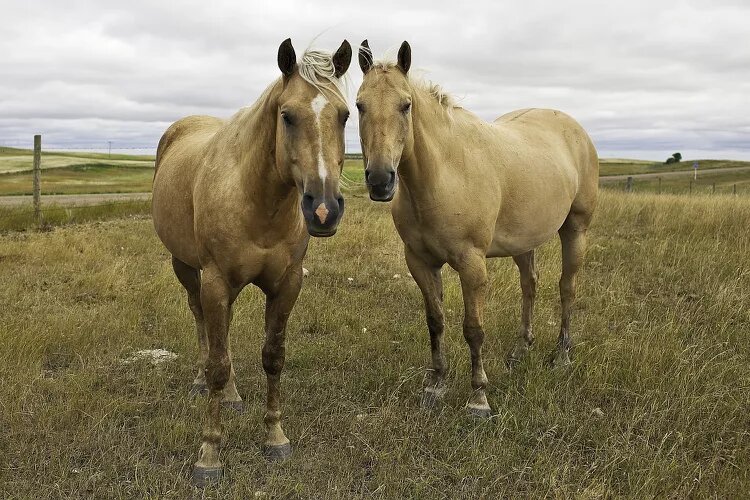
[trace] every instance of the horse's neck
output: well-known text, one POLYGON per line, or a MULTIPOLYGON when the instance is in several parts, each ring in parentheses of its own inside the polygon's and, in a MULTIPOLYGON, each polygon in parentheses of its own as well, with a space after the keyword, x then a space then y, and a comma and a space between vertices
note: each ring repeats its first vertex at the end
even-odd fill
POLYGON ((413 105, 412 126, 413 140, 411 150, 402 156, 398 169, 400 181, 406 186, 412 198, 419 193, 428 193, 433 192, 441 176, 445 174, 444 170, 449 163, 444 156, 445 143, 455 141, 451 120, 443 106, 421 91, 413 93, 413 101, 418 101, 413 105))
POLYGON ((245 190, 249 196, 253 197, 253 201, 275 209, 282 201, 296 196, 296 187, 279 169, 276 163, 276 125, 277 101, 283 87, 280 79, 266 90, 262 96, 249 108, 243 110, 232 118, 225 131, 224 139, 235 152, 236 158, 234 165, 239 171, 237 176, 240 180, 240 188, 245 190))

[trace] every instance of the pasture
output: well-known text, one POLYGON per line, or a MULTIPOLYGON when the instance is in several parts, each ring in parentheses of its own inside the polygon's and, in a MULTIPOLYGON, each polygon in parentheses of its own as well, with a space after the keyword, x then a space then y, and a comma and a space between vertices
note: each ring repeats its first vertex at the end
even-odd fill
MULTIPOLYGON (((358 189, 347 191, 347 212, 336 237, 312 241, 304 265, 310 270, 288 328, 286 367, 282 376, 284 427, 295 452, 285 463, 267 463, 260 452, 266 383, 260 360, 264 303, 258 290, 247 288, 236 303, 231 335, 239 391, 249 405, 244 416, 224 410, 227 435, 223 453, 228 479, 202 492, 207 497, 416 497, 420 498, 535 497, 741 497, 750 487, 750 230, 749 197, 629 194, 603 190, 580 283, 574 322, 574 367, 552 372, 545 363, 559 331, 559 242, 548 242, 537 254, 540 279, 534 326, 537 340, 530 357, 509 374, 503 361, 520 324, 518 272, 510 259, 491 260, 484 352, 493 417, 483 421, 470 419, 462 409, 470 393, 468 350, 461 334, 462 306, 457 274, 445 268, 446 352, 449 366, 447 402, 439 412, 419 409, 419 395, 430 348, 419 290, 409 276, 387 205, 373 203, 358 189)), ((184 295, 147 215, 76 224, 47 231, 11 232, 0 237, 0 401, 3 438, 0 442, 0 497, 187 498, 195 493, 188 480, 199 441, 204 402, 187 398, 197 352, 193 322, 184 295), (135 350, 165 348, 179 357, 156 368, 145 362, 123 364, 135 350)))

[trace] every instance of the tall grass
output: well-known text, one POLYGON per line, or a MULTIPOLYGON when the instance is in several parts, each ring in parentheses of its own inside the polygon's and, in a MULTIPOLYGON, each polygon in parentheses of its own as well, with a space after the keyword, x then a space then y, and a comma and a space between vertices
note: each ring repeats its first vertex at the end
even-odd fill
MULTIPOLYGON (((534 324, 537 340, 531 357, 509 374, 503 360, 521 320, 517 270, 509 259, 490 261, 491 286, 486 317, 485 361, 494 416, 486 421, 471 420, 461 408, 469 397, 469 355, 461 334, 462 309, 459 283, 453 271, 444 270, 449 390, 444 408, 433 413, 419 409, 419 393, 429 350, 420 294, 407 271, 387 207, 350 194, 342 227, 334 239, 312 240, 305 265, 311 271, 290 321, 283 384, 283 425, 296 450, 286 463, 266 463, 260 452, 265 377, 261 365, 263 299, 255 289, 245 290, 236 304, 231 336, 239 389, 249 406, 247 415, 224 412, 226 481, 205 491, 205 496, 246 498, 265 495, 313 498, 389 497, 445 498, 510 497, 743 497, 750 487, 750 231, 750 199, 727 196, 699 197, 603 192, 593 228, 574 320, 574 365, 569 371, 550 371, 544 363, 559 330, 559 244, 551 241, 539 251, 540 285, 534 324)), ((192 321, 182 291, 148 220, 119 219, 34 232, 5 234, 0 241, 0 422, 0 497, 188 497, 193 494, 188 477, 198 446, 203 402, 187 398, 196 352, 192 321), (158 347, 177 352, 177 360, 161 367, 118 362, 135 350, 158 347)))
POLYGON ((57 226, 124 217, 149 215, 151 211, 151 201, 138 201, 124 201, 104 202, 88 205, 44 205, 41 210, 41 222, 36 219, 33 209, 30 205, 25 205, 5 207, 0 206, 0 233, 11 231, 23 231, 33 229, 50 229, 57 226))

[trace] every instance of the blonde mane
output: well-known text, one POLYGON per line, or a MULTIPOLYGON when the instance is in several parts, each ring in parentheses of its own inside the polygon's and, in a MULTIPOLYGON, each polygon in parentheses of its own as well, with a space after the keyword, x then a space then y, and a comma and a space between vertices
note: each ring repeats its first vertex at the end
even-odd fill
MULTIPOLYGON (((455 98, 439 85, 431 81, 425 79, 420 76, 414 76, 413 71, 408 74, 409 82, 413 87, 426 93, 434 99, 439 104, 449 111, 457 106, 455 98)), ((371 68, 387 72, 397 67, 397 63, 391 60, 373 60, 371 51, 365 47, 360 47, 360 50, 365 52, 373 62, 371 68)))
POLYGON ((298 64, 298 69, 300 77, 324 94, 324 90, 331 92, 345 104, 348 109, 348 104, 346 96, 348 93, 348 82, 345 75, 343 78, 335 78, 335 69, 332 58, 332 54, 327 52, 308 48, 304 53, 298 64))

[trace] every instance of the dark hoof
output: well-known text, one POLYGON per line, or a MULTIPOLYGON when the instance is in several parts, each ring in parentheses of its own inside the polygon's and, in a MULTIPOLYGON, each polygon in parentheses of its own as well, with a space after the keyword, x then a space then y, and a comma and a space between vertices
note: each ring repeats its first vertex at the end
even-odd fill
POLYGON ((491 415, 491 409, 489 406, 485 407, 476 406, 472 405, 467 405, 467 413, 472 417, 478 419, 488 419, 491 415))
POLYGON ((423 390, 422 394, 421 403, 421 408, 430 410, 437 409, 442 405, 442 398, 445 393, 445 388, 438 388, 428 387, 423 390))
POLYGON ((192 484, 197 487, 202 488, 206 486, 210 483, 218 483, 223 477, 223 467, 201 467, 196 465, 193 469, 192 476, 192 484))
POLYGON ((192 384, 191 389, 190 387, 189 395, 191 398, 195 398, 201 395, 204 395, 208 393, 208 389, 206 384, 192 384))
POLYGON ((231 409, 235 411, 240 414, 244 414, 246 410, 246 406, 244 401, 240 400, 241 401, 222 401, 221 406, 225 408, 231 409))
POLYGON ((569 353, 568 349, 558 349, 552 354, 551 359, 551 367, 554 369, 564 369, 570 367, 572 364, 569 353))
POLYGON ((506 366, 510 371, 517 366, 528 354, 530 350, 530 346, 523 342, 518 342, 506 357, 506 366))
POLYGON ((290 443, 285 443, 287 444, 271 446, 265 445, 263 447, 263 454, 265 458, 271 461, 279 461, 284 460, 290 457, 292 453, 292 448, 290 443))

